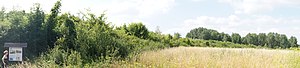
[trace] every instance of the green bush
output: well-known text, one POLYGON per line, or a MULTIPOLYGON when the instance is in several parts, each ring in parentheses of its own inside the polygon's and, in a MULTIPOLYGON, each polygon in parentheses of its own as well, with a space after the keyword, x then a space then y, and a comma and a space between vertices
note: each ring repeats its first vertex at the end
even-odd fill
POLYGON ((47 68, 50 67, 54 67, 58 68, 56 67, 69 66, 77 66, 82 64, 81 56, 79 52, 73 51, 68 51, 62 50, 64 49, 60 46, 55 46, 53 49, 49 50, 50 51, 42 55, 38 58, 36 59, 38 60, 34 60, 37 67, 43 67, 41 68, 45 67, 47 68))

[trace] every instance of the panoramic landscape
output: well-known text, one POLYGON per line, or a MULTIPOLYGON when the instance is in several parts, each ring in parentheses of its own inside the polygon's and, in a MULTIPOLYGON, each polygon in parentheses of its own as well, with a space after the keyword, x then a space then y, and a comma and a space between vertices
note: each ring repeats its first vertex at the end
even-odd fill
POLYGON ((300 47, 299 43, 300 33, 300 16, 296 14, 300 9, 300 1, 292 0, 274 0, 270 1, 264 0, 98 0, 100 1, 92 0, 74 0, 70 1, 66 0, 54 0, 50 1, 36 0, 2 0, 0 3, 1 8, 0 13, 0 49, 2 58, 1 63, 1 68, 300 68, 300 47))

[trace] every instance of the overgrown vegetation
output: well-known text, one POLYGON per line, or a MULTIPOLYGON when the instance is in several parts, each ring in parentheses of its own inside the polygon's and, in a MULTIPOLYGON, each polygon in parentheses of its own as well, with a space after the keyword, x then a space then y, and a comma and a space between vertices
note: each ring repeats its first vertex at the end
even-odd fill
MULTIPOLYGON (((27 67, 31 67, 42 68, 47 67, 51 68, 64 67, 80 67, 78 68, 87 67, 91 68, 96 67, 107 67, 116 66, 111 64, 113 64, 125 61, 131 61, 133 60, 144 51, 157 50, 167 48, 183 46, 188 47, 217 47, 240 48, 260 48, 265 46, 258 46, 253 43, 244 44, 243 39, 237 34, 230 35, 223 33, 219 33, 214 30, 210 30, 204 33, 208 33, 213 32, 210 34, 202 34, 200 33, 188 34, 187 38, 182 38, 179 33, 174 33, 174 35, 166 34, 161 34, 160 31, 149 31, 143 23, 137 23, 125 24, 122 26, 114 26, 106 20, 105 13, 98 16, 88 12, 86 13, 82 13, 78 16, 73 15, 69 13, 61 13, 60 10, 61 5, 60 1, 57 1, 54 6, 51 10, 50 14, 46 14, 41 9, 39 4, 35 4, 30 12, 26 12, 22 10, 14 10, 6 12, 4 8, 0 11, 0 46, 7 42, 20 43, 28 43, 28 47, 26 48, 24 53, 27 58, 25 64, 17 64, 12 66, 27 67), (195 34, 200 34, 200 36, 191 37, 195 34)), ((297 43, 296 38, 292 39, 293 38, 289 39, 289 43, 297 43)), ((282 48, 294 47, 299 46, 296 44, 292 44, 287 47, 283 46, 282 48)), ((2 51, 5 48, 0 47, 2 51)), ((263 45, 269 45, 268 43, 263 45)), ((269 48, 275 48, 274 46, 269 48)))

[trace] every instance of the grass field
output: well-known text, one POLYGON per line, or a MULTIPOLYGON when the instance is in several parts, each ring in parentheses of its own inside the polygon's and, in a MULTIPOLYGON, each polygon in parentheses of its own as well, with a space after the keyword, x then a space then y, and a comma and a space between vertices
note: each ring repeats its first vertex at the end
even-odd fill
POLYGON ((192 47, 175 47, 177 48, 172 48, 156 51, 150 51, 144 52, 137 57, 135 61, 125 62, 127 63, 121 63, 117 66, 135 67, 143 67, 176 68, 299 68, 300 66, 300 52, 291 50, 278 50, 262 49, 240 48, 214 48, 192 47))

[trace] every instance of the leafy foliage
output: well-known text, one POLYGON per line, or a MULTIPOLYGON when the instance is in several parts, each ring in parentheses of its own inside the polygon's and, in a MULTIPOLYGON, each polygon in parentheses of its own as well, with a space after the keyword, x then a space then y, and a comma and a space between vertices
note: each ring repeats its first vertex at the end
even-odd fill
POLYGON ((146 27, 146 26, 141 23, 131 23, 131 25, 130 23, 126 29, 126 33, 129 35, 133 35, 143 39, 146 39, 148 37, 148 33, 149 33, 147 28, 146 27))
POLYGON ((55 47, 54 46, 54 44, 57 39, 56 35, 57 37, 57 32, 54 31, 55 28, 58 20, 57 19, 58 13, 60 13, 61 2, 59 1, 57 1, 54 6, 51 10, 51 13, 47 19, 47 22, 45 24, 46 33, 47 45, 51 48, 55 47))
POLYGON ((222 32, 223 33, 220 33, 215 30, 205 28, 201 27, 193 29, 188 33, 187 33, 186 37, 189 38, 196 39, 211 40, 215 40, 227 42, 231 42, 241 44, 245 44, 250 45, 250 44, 258 46, 265 46, 271 48, 283 48, 298 47, 297 40, 296 38, 292 36, 289 40, 286 35, 282 34, 275 33, 271 32, 267 35, 264 33, 259 33, 258 35, 255 33, 248 33, 245 37, 241 37, 240 35, 236 33, 232 33, 232 35, 231 36, 222 32))
POLYGON ((235 43, 239 43, 240 45, 241 41, 241 36, 237 33, 232 33, 231 37, 232 35, 232 42, 235 43))
POLYGON ((298 47, 297 40, 297 38, 293 36, 289 39, 289 41, 291 45, 291 47, 298 47))

